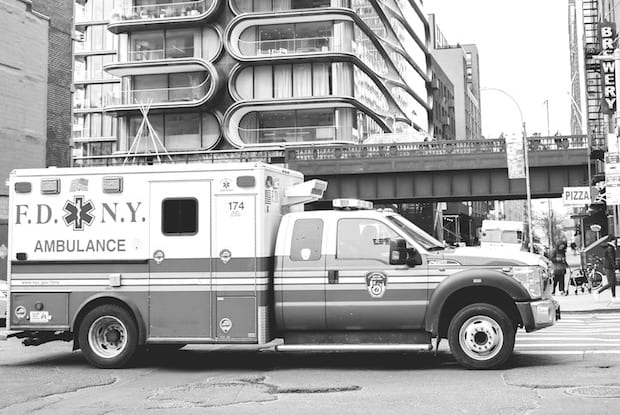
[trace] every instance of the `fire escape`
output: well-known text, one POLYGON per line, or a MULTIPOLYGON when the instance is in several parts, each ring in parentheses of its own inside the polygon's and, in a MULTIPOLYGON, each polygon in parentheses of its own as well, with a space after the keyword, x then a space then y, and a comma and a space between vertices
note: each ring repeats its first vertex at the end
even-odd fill
POLYGON ((602 81, 600 71, 600 62, 593 59, 593 55, 598 55, 601 51, 600 39, 598 34, 599 26, 599 21, 598 0, 583 0, 584 51, 585 63, 585 71, 587 106, 588 122, 587 130, 588 134, 591 139, 592 151, 600 150, 605 151, 605 139, 606 135, 605 122, 605 114, 601 111, 602 87, 602 81))

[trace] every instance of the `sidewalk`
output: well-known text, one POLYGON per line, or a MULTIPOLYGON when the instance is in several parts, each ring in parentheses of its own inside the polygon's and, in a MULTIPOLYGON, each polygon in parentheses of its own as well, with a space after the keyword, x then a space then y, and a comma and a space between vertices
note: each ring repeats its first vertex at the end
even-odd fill
MULTIPOLYGON (((598 301, 595 301, 594 296, 586 291, 584 294, 579 290, 577 295, 572 292, 567 296, 557 295, 553 296, 560 303, 560 309, 562 313, 580 313, 603 312, 620 312, 620 302, 614 303, 611 302, 611 292, 608 290, 599 295, 598 301)), ((620 300, 620 285, 617 289, 617 299, 620 300)))

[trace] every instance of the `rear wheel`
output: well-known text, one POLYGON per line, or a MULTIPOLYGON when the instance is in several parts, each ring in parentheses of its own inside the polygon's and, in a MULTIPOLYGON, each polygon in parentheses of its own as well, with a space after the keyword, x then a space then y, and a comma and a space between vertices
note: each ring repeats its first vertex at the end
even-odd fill
POLYGON ((602 284, 603 280, 603 275, 602 273, 598 271, 594 271, 591 275, 591 289, 595 289, 599 288, 602 284))
POLYGON ((94 366, 101 368, 119 368, 127 364, 134 354, 137 346, 138 336, 137 326, 133 318, 127 310, 115 304, 105 304, 97 307, 87 313, 80 326, 79 333, 79 340, 82 351, 88 362, 94 366))
POLYGON ((495 306, 484 303, 477 303, 466 306, 453 317, 448 329, 448 337, 450 348, 458 363, 469 369, 494 369, 500 367, 507 362, 511 355, 514 347, 516 327, 505 312, 495 306))

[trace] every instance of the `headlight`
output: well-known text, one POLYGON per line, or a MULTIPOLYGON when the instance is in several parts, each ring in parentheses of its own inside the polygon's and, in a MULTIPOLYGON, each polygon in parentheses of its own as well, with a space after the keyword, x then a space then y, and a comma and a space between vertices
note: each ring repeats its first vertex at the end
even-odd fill
POLYGON ((513 277, 523 285, 526 289, 532 298, 540 298, 542 295, 543 289, 542 285, 541 268, 539 267, 513 267, 513 277))

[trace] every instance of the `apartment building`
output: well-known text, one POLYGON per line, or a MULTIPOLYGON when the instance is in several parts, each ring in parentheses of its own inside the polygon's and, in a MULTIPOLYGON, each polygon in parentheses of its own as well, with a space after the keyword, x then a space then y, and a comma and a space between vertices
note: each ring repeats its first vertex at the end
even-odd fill
POLYGON ((429 28, 420 0, 216 0, 177 1, 169 0, 92 0, 76 2, 76 28, 83 37, 75 52, 74 138, 77 156, 95 156, 129 151, 141 153, 159 151, 178 152, 301 143, 368 142, 378 134, 414 131, 429 132, 429 111, 430 57, 428 49, 429 28), (139 139, 145 111, 156 137, 139 139))

